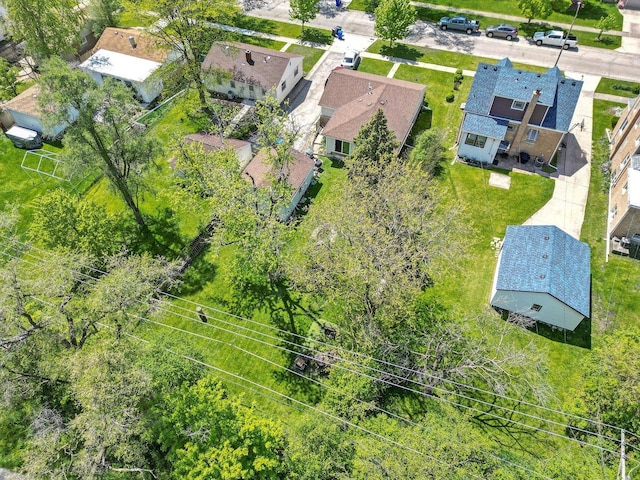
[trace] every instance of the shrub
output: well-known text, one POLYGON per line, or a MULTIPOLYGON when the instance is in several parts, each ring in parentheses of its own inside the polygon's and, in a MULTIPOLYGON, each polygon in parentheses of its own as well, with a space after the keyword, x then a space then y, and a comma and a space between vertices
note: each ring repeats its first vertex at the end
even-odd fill
POLYGON ((628 91, 637 95, 640 94, 640 84, 629 85, 625 84, 613 84, 611 89, 618 90, 628 91))
POLYGON ((450 93, 450 94, 446 96, 445 100, 449 103, 453 102, 455 100, 455 96, 453 92, 450 93))

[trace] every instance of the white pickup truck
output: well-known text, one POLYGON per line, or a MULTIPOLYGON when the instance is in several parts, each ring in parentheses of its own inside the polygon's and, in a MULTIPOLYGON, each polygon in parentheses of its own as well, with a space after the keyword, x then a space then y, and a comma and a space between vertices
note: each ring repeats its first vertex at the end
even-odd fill
POLYGON ((533 39, 536 45, 540 46, 543 45, 550 45, 567 49, 576 47, 578 40, 576 36, 572 35, 567 35, 562 31, 556 31, 553 30, 545 32, 537 32, 533 35, 533 39))

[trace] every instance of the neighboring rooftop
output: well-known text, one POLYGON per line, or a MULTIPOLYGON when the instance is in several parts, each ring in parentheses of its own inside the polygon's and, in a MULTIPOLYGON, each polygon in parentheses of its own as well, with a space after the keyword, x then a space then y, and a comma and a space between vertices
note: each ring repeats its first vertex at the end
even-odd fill
POLYGON ((590 249, 588 245, 577 240, 555 226, 508 226, 503 244, 496 288, 500 290, 525 292, 548 293, 586 317, 590 317, 590 249))
POLYGON ((251 85, 259 86, 266 90, 277 87, 283 75, 291 60, 303 56, 288 53, 248 44, 240 43, 214 43, 210 49, 202 64, 203 70, 220 69, 231 72, 234 80, 251 85))
POLYGON ((107 27, 90 53, 94 54, 102 50, 128 55, 138 58, 144 59, 159 63, 163 63, 167 57, 168 51, 160 45, 155 37, 141 30, 107 27), (129 37, 133 37, 131 41, 129 37))
POLYGON ((41 114, 37 98, 40 93, 40 89, 38 85, 33 85, 12 99, 3 104, 3 108, 12 110, 39 118, 41 114))
POLYGON ((385 115, 389 129, 393 131, 399 143, 405 141, 413 125, 412 112, 423 103, 426 87, 420 84, 347 69, 336 69, 330 75, 325 86, 323 94, 319 102, 320 106, 336 110, 322 131, 324 135, 348 141, 352 141, 359 131, 361 127, 369 122, 377 110, 381 109, 385 115))
MULTIPOLYGON (((253 179, 256 187, 261 188, 270 184, 269 174, 272 169, 269 158, 267 149, 263 148, 249 163, 243 171, 243 176, 253 179)), ((289 166, 288 177, 288 182, 293 189, 297 190, 308 176, 310 171, 314 169, 315 165, 314 160, 305 154, 296 150, 291 150, 294 160, 289 166)))
POLYGON ((220 136, 204 133, 189 134, 186 139, 191 142, 196 142, 202 144, 206 153, 215 150, 230 147, 236 149, 238 149, 250 144, 249 142, 232 138, 221 139, 220 136))

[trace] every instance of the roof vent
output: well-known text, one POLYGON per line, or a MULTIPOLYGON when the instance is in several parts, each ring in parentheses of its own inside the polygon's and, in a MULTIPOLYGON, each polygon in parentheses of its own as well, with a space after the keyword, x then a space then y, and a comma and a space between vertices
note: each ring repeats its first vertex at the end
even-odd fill
POLYGON ((564 78, 563 80, 560 81, 561 84, 564 84, 565 82, 564 78))
POLYGON ((129 42, 131 46, 131 47, 135 49, 137 46, 135 39, 136 38, 132 35, 131 34, 128 38, 129 42))
POLYGON ((488 68, 488 66, 487 65, 483 65, 483 67, 486 71, 488 68))
POLYGON ((117 30, 113 32, 115 33, 114 34, 117 36, 119 32, 117 30))
POLYGON ((543 259, 547 259, 548 258, 548 254, 543 254, 542 257, 543 259))
POLYGON ((270 60, 271 56, 267 55, 268 56, 265 56, 263 61, 265 62, 263 63, 267 63, 270 60))
POLYGON ((550 237, 549 236, 545 236, 544 239, 545 240, 549 240, 550 237))
POLYGON ((545 274, 541 274, 540 277, 542 279, 543 279, 547 276, 545 274))
POLYGON ((576 82, 574 80, 571 84, 572 86, 576 86, 576 82))
POLYGON ((497 71, 497 67, 493 67, 493 71, 497 71))
POLYGON ((247 64, 252 65, 254 64, 254 62, 252 58, 252 53, 250 50, 246 50, 245 53, 246 60, 247 64))

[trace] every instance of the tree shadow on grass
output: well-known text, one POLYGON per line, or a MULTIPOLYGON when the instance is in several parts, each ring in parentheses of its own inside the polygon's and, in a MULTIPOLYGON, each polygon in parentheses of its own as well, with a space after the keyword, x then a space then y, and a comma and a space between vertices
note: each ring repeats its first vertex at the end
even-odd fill
POLYGON ((192 295, 199 292, 203 289, 203 286, 209 283, 215 278, 217 271, 217 266, 208 260, 206 254, 206 249, 196 258, 188 269, 187 269, 182 278, 182 282, 179 288, 180 295, 192 295))
POLYGON ((392 47, 385 45, 380 48, 380 55, 386 56, 406 59, 412 61, 418 61, 421 57, 423 53, 418 50, 410 46, 403 44, 397 44, 392 47))
POLYGON ((244 29, 257 31, 265 33, 276 34, 278 33, 275 25, 272 21, 255 17, 244 15, 237 15, 234 21, 234 26, 240 28, 244 29))
POLYGON ((555 342, 567 344, 587 349, 591 349, 591 320, 585 318, 576 328, 574 331, 559 329, 541 322, 537 322, 527 329, 537 334, 555 342))
POLYGON ((303 42, 315 43, 318 44, 327 45, 332 43, 333 39, 331 35, 321 30, 314 28, 306 27, 299 37, 303 42))

